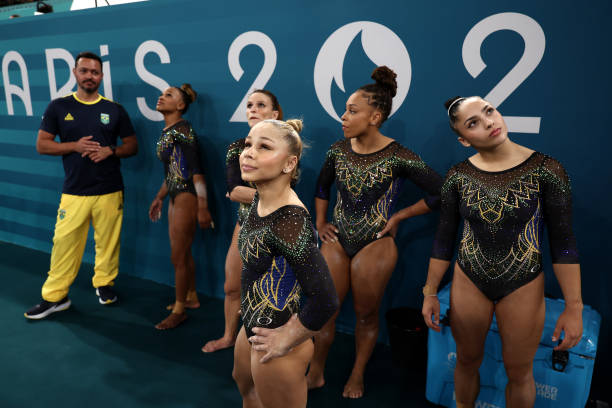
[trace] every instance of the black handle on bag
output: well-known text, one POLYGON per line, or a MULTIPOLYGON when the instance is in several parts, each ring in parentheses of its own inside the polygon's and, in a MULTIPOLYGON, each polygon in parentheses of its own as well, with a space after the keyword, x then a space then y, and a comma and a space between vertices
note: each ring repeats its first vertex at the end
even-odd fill
POLYGON ((450 308, 447 309, 446 314, 442 315, 440 319, 440 325, 443 325, 450 326, 450 308))
POLYGON ((552 355, 552 366, 555 371, 563 372, 568 364, 569 358, 569 352, 566 350, 553 350, 552 355))

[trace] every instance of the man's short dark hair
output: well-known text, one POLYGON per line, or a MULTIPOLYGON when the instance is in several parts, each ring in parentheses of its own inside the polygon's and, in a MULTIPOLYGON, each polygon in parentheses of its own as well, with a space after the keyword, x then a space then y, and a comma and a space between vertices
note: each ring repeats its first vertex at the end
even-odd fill
POLYGON ((100 57, 96 54, 92 52, 86 51, 85 51, 78 54, 75 61, 75 69, 77 65, 80 58, 81 59, 82 58, 93 59, 99 62, 101 68, 102 66, 102 61, 100 57))

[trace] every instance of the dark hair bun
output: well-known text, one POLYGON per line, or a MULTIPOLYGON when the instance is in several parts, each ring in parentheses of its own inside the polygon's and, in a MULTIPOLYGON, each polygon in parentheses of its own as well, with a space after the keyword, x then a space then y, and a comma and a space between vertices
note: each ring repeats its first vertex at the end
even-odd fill
POLYGON ((185 93, 189 98, 189 102, 192 103, 194 102, 197 96, 197 94, 192 88, 190 84, 186 83, 185 83, 181 85, 180 89, 184 91, 185 93))
POLYGON ((455 97, 448 99, 445 103, 444 101, 444 105, 447 111, 448 111, 451 105, 457 100, 463 98, 460 96, 455 96, 455 97))
POLYGON ((375 68, 371 76, 371 78, 375 80, 377 85, 381 86, 388 90, 392 97, 396 96, 397 88, 397 82, 396 80, 397 74, 387 66, 381 66, 376 68, 375 68))

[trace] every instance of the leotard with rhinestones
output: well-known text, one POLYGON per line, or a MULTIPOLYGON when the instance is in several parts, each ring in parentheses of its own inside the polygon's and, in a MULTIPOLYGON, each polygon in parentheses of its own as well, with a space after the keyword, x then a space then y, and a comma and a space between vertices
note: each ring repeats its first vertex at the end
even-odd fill
POLYGON ((432 254, 433 258, 451 261, 454 252, 456 236, 461 220, 464 224, 463 233, 459 245, 457 263, 472 282, 492 301, 497 301, 537 277, 542 271, 542 227, 547 226, 553 263, 570 264, 578 263, 578 253, 571 223, 571 194, 569 178, 561 164, 551 157, 535 151, 530 157, 520 164, 507 170, 495 172, 484 171, 474 166, 468 159, 450 168, 442 188, 440 218, 432 254))
POLYGON ((349 138, 333 144, 328 152, 317 182, 316 197, 326 200, 330 200, 330 189, 335 180, 337 191, 337 199, 333 214, 332 224, 338 228, 337 238, 349 257, 353 257, 358 251, 376 239, 376 235, 386 224, 393 211, 394 205, 404 180, 408 179, 427 192, 425 202, 431 208, 437 208, 439 204, 439 197, 442 178, 421 159, 418 155, 394 141, 379 151, 368 154, 360 154, 353 151, 349 138))
POLYGON ((164 163, 165 175, 165 180, 169 195, 172 200, 180 193, 185 192, 196 194, 193 179, 193 174, 202 174, 199 157, 197 138, 195 132, 189 122, 185 120, 181 121, 162 131, 161 137, 158 141, 156 150, 158 158, 164 163))
POLYGON ((303 207, 292 205, 283 206, 267 216, 261 217, 257 214, 258 198, 256 194, 249 211, 243 222, 238 241, 239 250, 243 263, 241 279, 241 313, 247 336, 252 336, 252 327, 276 328, 286 323, 295 312, 299 320, 308 329, 318 332, 338 308, 338 297, 326 263, 317 246, 310 215, 303 207))

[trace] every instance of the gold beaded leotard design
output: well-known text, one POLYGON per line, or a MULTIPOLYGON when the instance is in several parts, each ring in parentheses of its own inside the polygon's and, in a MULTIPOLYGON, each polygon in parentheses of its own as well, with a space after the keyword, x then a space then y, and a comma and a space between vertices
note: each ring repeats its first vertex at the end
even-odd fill
POLYGON ((332 222, 338 229, 338 240, 350 258, 362 248, 376 239, 376 235, 386 224, 391 214, 404 179, 410 180, 429 194, 425 199, 429 208, 436 208, 439 204, 439 197, 442 178, 417 155, 394 141, 379 151, 368 154, 358 154, 352 150, 350 140, 346 139, 336 143, 329 149, 317 183, 316 197, 329 201, 331 186, 335 180, 337 191, 337 200, 334 208, 332 222))
MULTIPOLYGON (((245 138, 241 138, 230 144, 226 156, 226 176, 227 192, 230 193, 236 186, 244 186, 254 188, 252 184, 242 180, 240 167, 239 158, 245 146, 245 138)), ((241 226, 250 209, 250 204, 243 203, 239 203, 237 223, 241 226)))
POLYGON ((243 263, 241 279, 241 313, 247 336, 251 336, 253 327, 276 328, 286 323, 293 313, 297 313, 300 321, 306 328, 316 331, 322 327, 338 308, 338 297, 326 263, 317 247, 314 230, 308 212, 302 207, 291 205, 284 206, 264 217, 257 216, 258 195, 257 194, 244 221, 238 239, 238 247, 243 263))
POLYGON ((156 149, 158 158, 164 163, 165 173, 165 180, 169 195, 172 199, 182 192, 189 192, 195 195, 196 194, 193 182, 193 174, 202 174, 199 157, 197 139, 195 132, 188 121, 183 120, 164 130, 163 130, 156 149))
POLYGON ((431 257, 451 261, 454 250, 456 236, 460 221, 464 221, 462 238, 459 244, 457 262, 463 271, 490 300, 496 301, 537 277, 542 272, 542 256, 541 243, 543 226, 547 225, 553 263, 578 263, 578 254, 571 224, 571 198, 570 181, 564 169, 558 161, 541 153, 535 152, 520 165, 504 171, 490 172, 478 169, 467 159, 450 169, 442 188, 440 220, 431 257))

